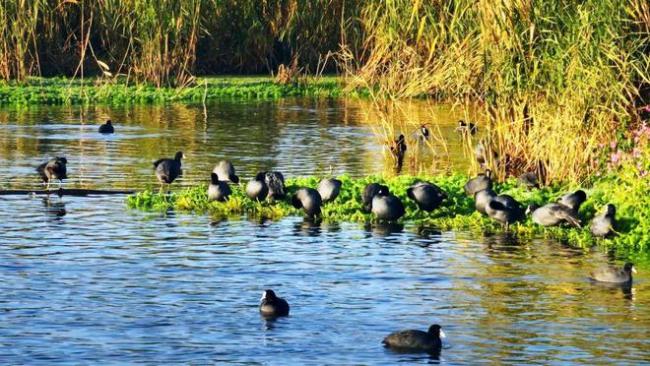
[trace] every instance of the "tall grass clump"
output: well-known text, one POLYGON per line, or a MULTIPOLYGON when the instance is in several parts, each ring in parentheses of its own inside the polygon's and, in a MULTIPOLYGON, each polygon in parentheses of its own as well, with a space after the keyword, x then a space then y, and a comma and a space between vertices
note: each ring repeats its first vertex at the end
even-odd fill
POLYGON ((348 73, 351 88, 360 85, 370 88, 377 97, 396 99, 426 95, 442 100, 461 102, 476 100, 482 102, 487 122, 486 145, 496 153, 491 168, 504 177, 531 170, 543 170, 546 180, 580 180, 592 173, 599 157, 598 145, 616 132, 637 121, 634 105, 639 93, 639 87, 649 81, 649 59, 648 4, 643 0, 621 2, 612 0, 571 3, 557 1, 541 2, 526 0, 507 2, 456 0, 448 2, 432 2, 392 0, 383 3, 368 4, 361 13, 361 22, 365 34, 362 52, 343 51, 341 57, 348 73))
POLYGON ((34 51, 38 40, 37 26, 42 13, 46 10, 47 2, 40 0, 0 0, 0 79, 11 80, 9 79, 24 80, 27 76, 38 72, 39 66, 38 54, 34 51))

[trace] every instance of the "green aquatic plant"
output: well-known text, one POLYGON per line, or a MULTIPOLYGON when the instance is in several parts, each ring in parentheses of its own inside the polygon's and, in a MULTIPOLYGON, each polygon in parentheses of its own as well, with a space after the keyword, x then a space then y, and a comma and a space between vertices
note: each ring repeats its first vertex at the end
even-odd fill
MULTIPOLYGON (((466 196, 463 188, 468 176, 460 174, 429 176, 399 176, 386 178, 375 176, 361 178, 339 177, 343 184, 340 194, 334 201, 324 206, 320 220, 327 222, 355 222, 363 224, 373 223, 374 219, 371 214, 363 212, 361 195, 367 183, 380 182, 388 186, 391 192, 400 198, 404 204, 406 213, 400 221, 420 227, 433 227, 444 230, 468 230, 484 233, 496 233, 504 230, 500 225, 475 211, 473 198, 466 196), (447 193, 448 198, 441 207, 430 213, 418 209, 414 202, 407 198, 406 188, 419 181, 427 181, 437 184, 447 193)), ((524 221, 510 226, 511 233, 522 238, 547 237, 585 248, 598 244, 614 249, 628 257, 647 252, 650 247, 650 223, 646 218, 650 213, 649 180, 631 173, 627 175, 612 176, 595 181, 587 188, 588 200, 581 206, 579 214, 583 219, 583 228, 557 227, 546 228, 535 224, 528 218, 524 221), (607 239, 596 239, 589 233, 589 220, 608 203, 613 203, 618 209, 618 235, 607 239)), ((218 219, 246 216, 254 218, 276 220, 286 216, 300 216, 304 214, 292 206, 289 199, 275 202, 259 202, 248 199, 245 194, 243 185, 232 185, 232 194, 227 202, 208 202, 206 185, 199 185, 165 195, 146 191, 127 197, 127 204, 130 208, 153 211, 176 211, 210 215, 218 219)), ((563 185, 555 185, 533 190, 529 190, 519 185, 515 179, 495 184, 495 191, 512 196, 523 204, 543 204, 555 201, 565 193, 578 187, 563 185)), ((288 198, 300 187, 317 187, 320 178, 316 177, 287 178, 286 187, 288 198)))
POLYGON ((20 84, 13 82, 0 82, 0 104, 24 105, 39 104, 86 104, 95 103, 119 105, 123 104, 180 102, 193 103, 200 103, 210 100, 229 98, 234 99, 276 99, 286 97, 337 97, 342 95, 342 89, 339 79, 335 77, 323 77, 298 83, 284 84, 277 84, 269 77, 213 77, 199 78, 196 86, 180 89, 172 88, 158 88, 144 84, 130 85, 125 80, 110 84, 94 83, 95 79, 75 80, 64 78, 39 78, 33 77, 20 84))

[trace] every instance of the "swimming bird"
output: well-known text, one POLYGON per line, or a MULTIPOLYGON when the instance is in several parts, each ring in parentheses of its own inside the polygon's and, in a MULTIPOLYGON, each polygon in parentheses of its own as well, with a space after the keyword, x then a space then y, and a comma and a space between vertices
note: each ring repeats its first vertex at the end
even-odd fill
POLYGON ((591 273, 591 279, 595 281, 609 283, 628 284, 632 284, 632 273, 637 273, 637 272, 632 263, 628 262, 622 268, 618 268, 608 267, 601 268, 591 273))
POLYGON ((482 190, 488 189, 492 189, 493 183, 491 177, 493 172, 488 168, 485 173, 481 173, 467 182, 464 187, 465 193, 469 196, 474 196, 478 192, 482 190))
POLYGON ((436 354, 440 353, 442 346, 441 338, 445 338, 445 334, 442 330, 440 325, 436 324, 430 326, 427 332, 416 330, 403 330, 392 333, 383 339, 382 343, 383 343, 385 347, 390 348, 399 352, 418 352, 436 354))
POLYGON ((340 192, 342 184, 340 180, 332 178, 325 178, 320 181, 318 188, 318 192, 322 199, 323 203, 331 202, 337 198, 340 192))
POLYGON ((385 194, 381 193, 374 196, 371 202, 371 212, 376 216, 378 220, 391 221, 395 221, 402 217, 405 213, 405 209, 402 202, 397 196, 390 194, 385 194))
POLYGON ((612 204, 607 204, 604 212, 594 217, 591 222, 590 229, 591 233, 595 236, 602 237, 606 237, 614 233, 614 228, 616 221, 615 217, 616 211, 616 207, 612 204))
POLYGON ((259 310, 261 314, 266 317, 273 317, 288 316, 290 308, 288 302, 281 298, 277 297, 274 291, 270 289, 268 289, 263 292, 260 302, 259 310))
POLYGON ((211 174, 211 182, 208 187, 208 197, 209 201, 225 201, 231 193, 231 190, 227 182, 219 180, 219 176, 213 172, 211 174))
POLYGON ((396 160, 396 167, 398 171, 402 168, 404 156, 407 149, 405 138, 403 134, 400 134, 398 138, 393 143, 390 147, 391 153, 396 160))
POLYGON ((106 121, 105 124, 100 125, 98 129, 99 133, 105 134, 109 134, 114 133, 114 128, 112 124, 112 122, 110 119, 106 121))
POLYGON ((578 190, 572 193, 566 194, 559 199, 558 202, 572 209, 578 213, 579 208, 583 202, 585 202, 587 197, 585 192, 582 190, 578 190))
POLYGON ((285 196, 284 178, 281 172, 265 172, 265 182, 268 188, 268 198, 275 199, 283 199, 285 196))
POLYGON ((372 205, 372 201, 375 196, 379 194, 384 195, 388 195, 390 192, 388 187, 384 185, 377 183, 371 183, 366 186, 362 194, 362 198, 363 210, 370 213, 372 205))
POLYGON ((67 159, 64 157, 56 157, 46 162, 39 165, 36 169, 41 178, 47 185, 46 189, 49 190, 50 182, 53 180, 58 180, 62 185, 62 180, 67 178, 67 159))
POLYGON ((312 218, 321 214, 322 199, 318 191, 314 189, 310 188, 299 188, 296 192, 292 197, 292 204, 296 209, 302 208, 307 215, 312 218))
POLYGON ((247 183, 246 190, 246 194, 250 199, 254 200, 261 201, 265 200, 268 194, 268 187, 265 181, 265 172, 260 172, 251 180, 247 183))
POLYGON ((226 160, 222 160, 214 167, 213 172, 219 176, 222 180, 234 183, 236 184, 239 183, 239 177, 235 173, 235 169, 232 163, 226 160))
POLYGON ((153 164, 157 178, 161 184, 160 190, 162 191, 164 184, 171 184, 176 178, 182 174, 181 163, 181 159, 185 158, 184 154, 180 151, 175 154, 175 157, 172 159, 165 158, 155 161, 153 164))
POLYGON ((540 207, 533 204, 529 205, 526 211, 526 214, 530 214, 533 222, 546 227, 559 225, 565 222, 577 228, 581 227, 580 219, 576 216, 576 212, 572 209, 564 205, 557 203, 549 203, 540 207))
POLYGON ((509 195, 499 195, 490 201, 485 208, 486 213, 489 217, 505 226, 505 229, 508 230, 510 224, 522 220, 525 216, 524 211, 521 207, 521 204, 509 195))
POLYGON ((419 182, 407 188, 407 196, 416 203, 419 209, 430 212, 439 207, 443 200, 447 198, 446 193, 441 188, 434 184, 426 182, 419 182))
POLYGON ((477 211, 487 216, 486 208, 490 201, 491 201, 497 197, 497 194, 491 189, 485 189, 475 193, 474 197, 475 201, 475 207, 477 211))
POLYGON ((462 134, 470 133, 471 135, 475 135, 478 129, 475 123, 471 122, 467 122, 462 119, 458 121, 458 127, 455 129, 462 134))
POLYGON ((523 186, 529 189, 536 188, 540 188, 539 180, 537 174, 534 172, 528 172, 521 174, 518 178, 518 183, 523 186))

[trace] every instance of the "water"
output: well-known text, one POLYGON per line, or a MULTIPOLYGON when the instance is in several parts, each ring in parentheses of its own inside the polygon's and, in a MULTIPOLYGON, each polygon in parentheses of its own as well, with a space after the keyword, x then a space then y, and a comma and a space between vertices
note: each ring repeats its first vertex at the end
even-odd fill
MULTIPOLYGON (((447 364, 641 364, 650 362, 650 288, 647 271, 640 271, 630 292, 590 284, 586 274, 608 261, 597 249, 588 253, 550 241, 518 242, 505 236, 486 237, 410 227, 361 227, 355 224, 313 226, 299 218, 260 223, 244 219, 216 222, 205 216, 142 213, 125 209, 122 196, 51 198, 0 195, 0 363, 5 364, 251 364, 424 364, 437 362, 426 355, 400 355, 382 348, 381 339, 394 330, 412 328, 425 330, 431 323, 440 323, 448 336, 440 362, 447 364), (261 319, 256 308, 263 289, 272 288, 291 303, 291 316, 270 323, 261 319)), ((183 185, 195 183, 224 151, 246 173, 261 167, 281 167, 292 175, 330 168, 318 161, 333 155, 333 170, 358 175, 383 169, 372 133, 360 120, 359 107, 334 103, 314 105, 306 100, 275 103, 226 103, 210 106, 206 125, 201 107, 148 107, 110 111, 114 121, 132 115, 135 122, 120 127, 119 135, 103 138, 73 119, 80 111, 51 108, 2 112, 0 180, 5 187, 38 186, 33 176, 33 165, 51 154, 64 151, 71 161, 71 185, 105 188, 144 187, 153 184, 148 160, 176 150, 178 145, 190 152, 183 185), (226 136, 245 115, 262 115, 258 121, 243 120, 250 132, 257 123, 267 126, 257 139, 232 139, 226 136), (172 116, 174 108, 187 112, 159 128, 160 115, 172 116), (292 118, 277 118, 277 109, 290 110, 292 118), (310 141, 310 155, 300 149, 301 141, 310 141)), ((104 119, 103 112, 84 110, 86 120, 104 119)))

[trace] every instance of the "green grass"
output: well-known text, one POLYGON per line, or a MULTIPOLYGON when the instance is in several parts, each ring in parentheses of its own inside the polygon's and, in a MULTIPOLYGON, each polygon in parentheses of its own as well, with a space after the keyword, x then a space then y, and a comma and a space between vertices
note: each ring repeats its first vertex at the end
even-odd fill
MULTIPOLYGON (((124 83, 104 83, 95 78, 70 80, 65 78, 29 78, 26 83, 0 82, 0 104, 24 105, 37 104, 88 104, 92 103, 111 104, 184 102, 191 103, 200 103, 204 100, 227 99, 273 99, 298 96, 307 97, 337 97, 343 94, 338 77, 325 77, 309 79, 299 83, 289 84, 276 84, 271 77, 239 77, 225 76, 223 77, 212 77, 198 78, 195 86, 180 89, 172 88, 158 88, 147 85, 128 85, 124 83)), ((347 95, 357 93, 348 91, 347 95)))
MULTIPOLYGON (((529 220, 511 226, 510 231, 520 238, 549 237, 576 246, 586 248, 596 244, 615 249, 620 255, 629 258, 647 255, 650 244, 650 198, 647 178, 640 180, 632 175, 627 176, 623 174, 616 178, 610 177, 598 180, 586 190, 589 198, 579 210, 585 227, 581 229, 565 227, 543 228, 529 220), (610 239, 596 239, 589 233, 588 224, 592 217, 608 202, 617 205, 618 231, 620 235, 610 239)), ((366 184, 377 181, 387 184, 393 193, 402 199, 406 208, 406 214, 400 221, 418 226, 438 228, 444 230, 467 230, 485 233, 495 233, 503 230, 501 226, 474 211, 474 200, 466 196, 462 188, 468 177, 459 173, 448 176, 425 177, 403 176, 391 178, 371 177, 355 179, 344 176, 339 178, 343 181, 342 191, 337 200, 323 207, 322 218, 323 222, 347 222, 368 223, 373 222, 373 217, 361 210, 361 193, 366 184), (406 197, 406 188, 418 180, 434 182, 447 192, 449 198, 441 207, 431 213, 418 210, 415 204, 406 197)), ((288 201, 255 203, 246 197, 242 186, 233 186, 233 194, 228 202, 208 202, 205 184, 165 195, 146 191, 127 197, 127 207, 150 211, 163 211, 172 210, 191 213, 208 214, 216 218, 240 217, 244 215, 254 218, 264 218, 276 220, 286 216, 301 216, 302 212, 293 208, 288 201)), ((557 185, 531 191, 518 186, 515 180, 511 179, 494 187, 497 192, 510 194, 524 204, 536 203, 541 204, 555 200, 568 191, 574 191, 577 187, 557 185)), ((298 187, 316 187, 320 178, 315 177, 287 179, 287 190, 290 196, 298 187)))

